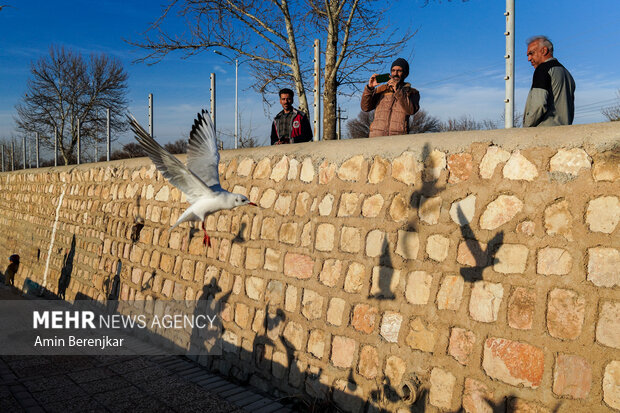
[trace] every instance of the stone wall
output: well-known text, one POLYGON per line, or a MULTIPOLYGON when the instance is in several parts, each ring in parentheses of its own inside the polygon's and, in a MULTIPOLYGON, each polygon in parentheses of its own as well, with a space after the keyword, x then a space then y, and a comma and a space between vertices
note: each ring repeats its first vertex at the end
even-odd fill
POLYGON ((120 298, 141 300, 194 299, 211 290, 223 304, 225 356, 200 359, 215 369, 276 393, 326 398, 348 410, 404 409, 481 412, 508 411, 607 411, 620 408, 620 122, 580 126, 435 134, 306 144, 223 152, 220 168, 224 188, 244 194, 259 205, 215 213, 205 223, 213 244, 206 250, 198 224, 167 231, 187 205, 184 196, 157 173, 148 159, 142 159, 0 174, 0 255, 20 254, 23 259, 17 282, 29 277, 69 300, 78 296, 104 300, 118 272, 120 298), (414 397, 408 391, 417 392, 416 405, 407 407, 414 397))

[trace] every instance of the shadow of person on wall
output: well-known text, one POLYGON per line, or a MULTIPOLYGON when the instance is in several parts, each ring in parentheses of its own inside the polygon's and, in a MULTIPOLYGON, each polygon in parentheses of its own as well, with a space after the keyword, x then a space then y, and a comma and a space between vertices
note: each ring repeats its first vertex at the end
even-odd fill
POLYGON ((72 239, 71 246, 69 252, 65 256, 63 261, 63 265, 60 276, 58 282, 58 297, 64 300, 66 291, 70 283, 71 278, 73 269, 73 263, 76 251, 76 238, 74 233, 72 239))

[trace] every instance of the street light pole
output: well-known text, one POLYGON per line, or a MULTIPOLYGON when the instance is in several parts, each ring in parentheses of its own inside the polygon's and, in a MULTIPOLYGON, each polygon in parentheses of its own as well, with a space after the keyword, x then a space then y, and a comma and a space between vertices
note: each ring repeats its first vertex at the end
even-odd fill
POLYGON ((235 150, 236 148, 237 150, 239 141, 238 136, 238 59, 235 59, 235 150))

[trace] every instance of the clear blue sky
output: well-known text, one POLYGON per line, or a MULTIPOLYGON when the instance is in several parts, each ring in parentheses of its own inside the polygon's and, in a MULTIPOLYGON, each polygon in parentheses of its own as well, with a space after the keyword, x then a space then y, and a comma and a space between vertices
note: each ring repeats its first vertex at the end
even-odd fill
MULTIPOLYGON (((10 6, 0 10, 0 139, 14 135, 14 108, 25 91, 31 62, 48 54, 50 45, 55 44, 73 48, 85 54, 105 52, 120 58, 129 74, 130 109, 142 123, 147 124, 147 96, 153 92, 155 99, 155 137, 165 143, 186 137, 196 112, 209 106, 209 72, 217 73, 217 128, 231 135, 234 125, 234 64, 208 51, 183 61, 180 54, 171 54, 158 64, 150 66, 131 62, 145 53, 125 43, 123 39, 139 40, 141 32, 160 15, 162 0, 103 0, 95 2, 84 0, 3 0, 10 6)), ((504 88, 505 2, 500 0, 441 1, 424 5, 424 0, 396 0, 388 17, 390 24, 419 30, 401 54, 410 61, 411 71, 408 81, 421 91, 421 106, 430 114, 443 119, 468 115, 478 120, 499 118, 503 111, 504 88)), ((605 121, 599 108, 614 104, 620 84, 620 2, 616 0, 578 1, 524 1, 516 0, 516 111, 521 112, 530 86, 533 69, 525 58, 525 39, 534 34, 547 34, 555 44, 555 55, 572 73, 577 83, 575 124, 605 121)), ((245 66, 239 68, 240 96, 239 108, 242 126, 267 143, 271 119, 280 109, 277 104, 268 108, 263 105, 260 97, 251 90, 252 79, 245 66)), ((340 100, 346 116, 353 119, 359 112, 359 95, 340 100)), ((117 145, 129 142, 131 137, 121 136, 117 145)), ((386 62, 386 72, 391 62, 386 62)))

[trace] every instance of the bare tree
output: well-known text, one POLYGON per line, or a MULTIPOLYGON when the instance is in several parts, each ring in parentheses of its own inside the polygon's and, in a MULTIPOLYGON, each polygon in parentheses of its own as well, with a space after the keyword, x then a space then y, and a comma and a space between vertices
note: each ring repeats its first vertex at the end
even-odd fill
POLYGON ((187 153, 188 147, 188 140, 186 139, 179 139, 177 141, 165 144, 163 148, 172 154, 182 154, 187 153))
MULTIPOLYGON (((606 108, 602 110, 603 115, 607 118, 608 121, 620 121, 620 103, 617 103, 616 105, 606 108)), ((620 100, 620 88, 617 92, 617 95, 620 100)))
MULTIPOLYGON (((441 132, 442 124, 439 119, 426 113, 424 110, 420 110, 414 115, 409 117, 408 126, 409 134, 416 134, 434 132, 441 132)), ((356 118, 347 122, 347 126, 349 133, 349 138, 353 139, 360 138, 368 138, 371 124, 374 119, 374 111, 366 112, 361 111, 356 118)))
POLYGON ((58 131, 58 149, 66 165, 73 161, 78 133, 77 127, 79 119, 82 143, 86 144, 90 141, 101 140, 106 120, 103 114, 106 108, 110 108, 111 118, 110 125, 113 132, 123 131, 126 127, 123 118, 127 109, 126 93, 127 89, 127 74, 118 60, 106 55, 92 55, 87 60, 80 54, 64 48, 51 46, 49 56, 40 59, 31 65, 31 76, 27 84, 27 91, 21 103, 16 106, 17 113, 16 122, 19 130, 26 133, 40 132, 41 144, 53 149, 54 143, 54 131, 58 131))
POLYGON ((305 85, 312 83, 312 40, 325 36, 324 111, 324 139, 336 139, 336 119, 337 97, 340 86, 352 86, 366 80, 373 71, 395 55, 413 35, 405 30, 394 31, 386 30, 387 24, 383 16, 387 15, 388 3, 377 0, 309 0, 305 1, 275 0, 268 1, 246 0, 170 0, 161 15, 146 32, 144 41, 129 43, 147 50, 147 55, 140 60, 155 64, 171 51, 183 51, 187 57, 209 49, 224 48, 231 50, 236 56, 243 56, 252 59, 249 63, 256 78, 255 90, 261 93, 265 102, 282 86, 293 84, 297 92, 301 110, 307 113, 309 108, 305 85), (179 34, 164 24, 175 13, 186 22, 186 30, 179 34))

